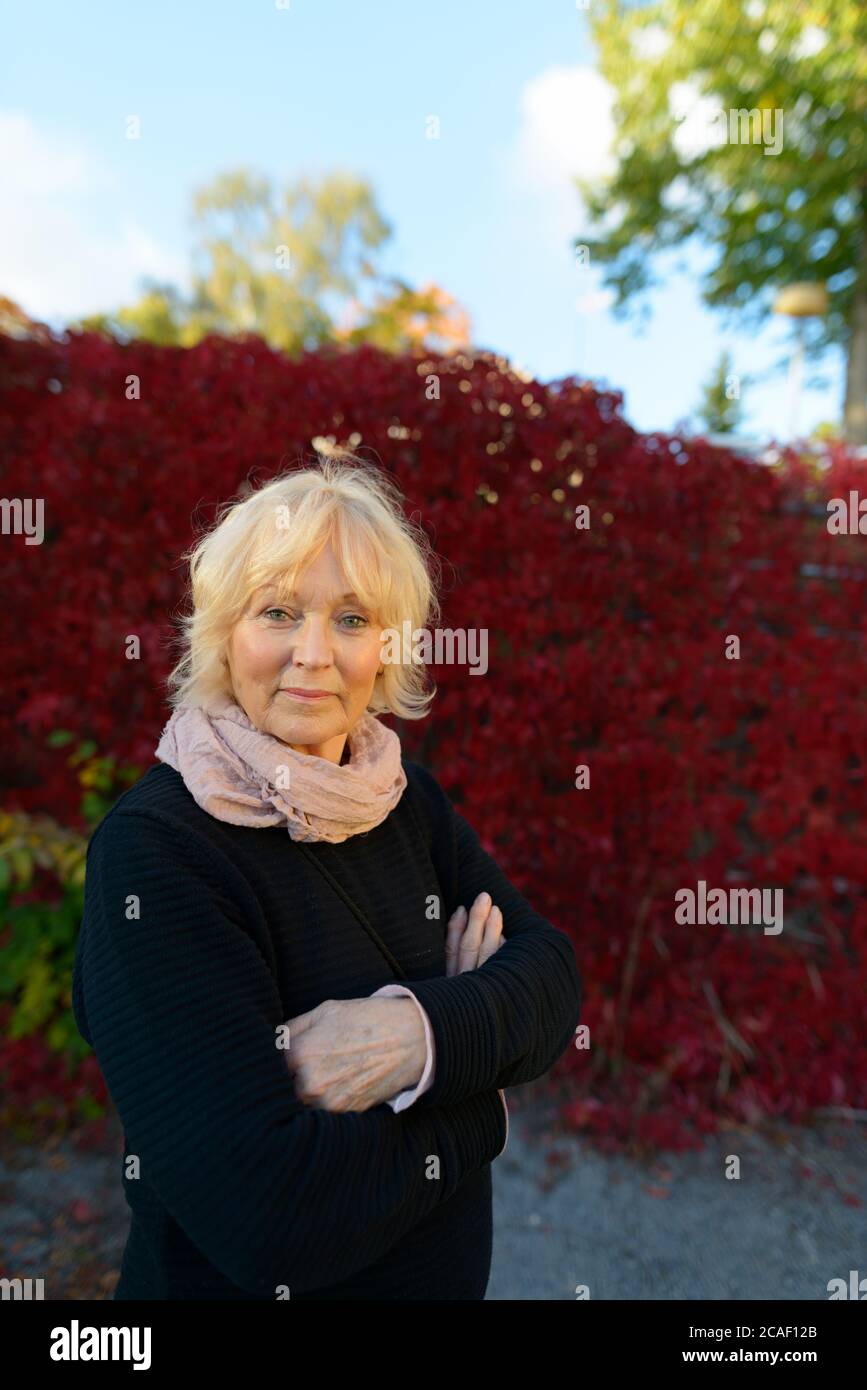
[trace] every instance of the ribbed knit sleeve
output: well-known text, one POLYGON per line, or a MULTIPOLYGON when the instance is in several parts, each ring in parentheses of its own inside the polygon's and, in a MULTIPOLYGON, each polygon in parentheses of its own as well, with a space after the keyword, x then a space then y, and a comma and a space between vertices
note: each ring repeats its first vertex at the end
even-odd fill
POLYGON ((138 1154, 143 1175, 191 1242, 236 1286, 266 1298, 287 1285, 291 1295, 339 1282, 375 1261, 438 1204, 449 1198, 463 1178, 492 1160, 503 1147, 504 1121, 496 1087, 461 1104, 395 1114, 384 1104, 363 1112, 335 1113, 309 1108, 299 1101, 275 1031, 284 1021, 274 973, 268 962, 267 932, 260 905, 243 875, 215 848, 160 813, 114 811, 100 825, 89 845, 84 912, 74 970, 74 1007, 80 1030, 91 1043, 124 1126, 128 1153, 138 1154), (441 1177, 430 1176, 432 1155, 440 1159, 441 1177))
POLYGON ((453 976, 406 982, 428 1013, 434 1035, 437 1063, 432 1087, 415 1103, 418 1109, 453 1102, 493 1087, 501 1088, 535 1079, 548 1070, 570 1044, 580 1017, 582 986, 571 940, 532 907, 483 848, 474 829, 458 811, 430 773, 419 767, 413 777, 431 830, 430 848, 446 898, 443 915, 446 920, 460 903, 469 909, 480 892, 487 891, 502 912, 504 945, 478 969, 453 976))

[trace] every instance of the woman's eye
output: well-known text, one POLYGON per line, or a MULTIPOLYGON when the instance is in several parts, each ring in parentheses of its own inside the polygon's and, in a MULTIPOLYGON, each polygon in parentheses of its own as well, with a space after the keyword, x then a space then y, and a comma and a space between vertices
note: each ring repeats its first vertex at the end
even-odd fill
MULTIPOLYGON (((263 616, 268 618, 275 614, 285 616, 294 616, 287 611, 281 608, 270 608, 264 611, 263 616)), ((355 620, 356 624, 368 625, 368 619, 358 614, 352 614, 348 615, 344 615, 344 619, 355 620)), ((358 630, 356 626, 351 630, 358 630)))

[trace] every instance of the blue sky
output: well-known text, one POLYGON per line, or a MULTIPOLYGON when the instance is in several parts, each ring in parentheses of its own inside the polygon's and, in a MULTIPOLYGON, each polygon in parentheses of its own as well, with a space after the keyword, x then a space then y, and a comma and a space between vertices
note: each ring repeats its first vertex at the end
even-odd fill
MULTIPOLYGON (((458 298, 471 315, 473 344, 494 350, 543 381, 572 374, 624 392, 626 417, 640 430, 671 429, 698 404, 701 386, 724 346, 732 351, 735 371, 767 378, 745 391, 745 432, 787 440, 791 417, 785 369, 769 375, 776 360, 787 353, 787 322, 775 318, 759 336, 729 324, 700 305, 696 271, 710 261, 707 247, 690 249, 687 273, 674 271, 674 257, 653 264, 665 283, 651 294, 649 324, 614 319, 601 294, 601 276, 576 266, 571 241, 582 233, 582 210, 569 176, 605 169, 609 128, 607 92, 595 69, 586 15, 572 0, 442 0, 434 6, 403 0, 190 0, 130 5, 46 1, 6 11, 2 26, 7 65, 0 94, 0 148, 7 201, 0 233, 0 290, 49 323, 131 301, 144 274, 185 284, 189 266, 191 191, 224 170, 246 164, 282 183, 342 168, 370 180, 381 212, 394 228, 383 267, 419 286, 432 280, 458 298), (127 140, 125 121, 133 113, 141 120, 141 139, 127 140), (440 138, 425 138, 425 121, 433 114, 440 120, 440 138)), ((842 353, 832 352, 824 365, 825 387, 805 390, 796 421, 801 434, 823 419, 839 417, 843 378, 842 353)))

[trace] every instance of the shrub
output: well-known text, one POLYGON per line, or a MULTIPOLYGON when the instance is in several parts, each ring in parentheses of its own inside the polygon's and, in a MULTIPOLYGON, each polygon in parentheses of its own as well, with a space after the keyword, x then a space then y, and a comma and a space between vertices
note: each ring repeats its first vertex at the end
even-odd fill
POLYGON ((823 478, 784 450, 779 466, 761 467, 700 440, 635 433, 620 415, 621 398, 571 378, 540 385, 490 353, 394 357, 369 347, 286 359, 257 341, 207 340, 191 350, 115 344, 85 333, 49 343, 0 339, 0 444, 21 466, 18 495, 44 497, 46 533, 41 547, 7 535, 0 550, 5 651, 15 653, 15 683, 0 715, 7 806, 46 811, 82 830, 77 774, 45 743, 59 725, 117 761, 147 768, 167 713, 161 683, 173 660, 171 619, 185 597, 177 557, 220 502, 310 454, 313 439, 348 445, 391 468, 447 565, 442 626, 488 629, 490 670, 484 680, 455 665, 435 668, 439 693, 428 722, 399 728, 408 754, 428 763, 518 887, 575 941, 592 1049, 570 1049, 557 1068, 571 1089, 566 1120, 614 1142, 692 1143, 721 1119, 804 1118, 817 1108, 866 1105, 863 993, 867 915, 865 908, 863 578, 857 572, 858 537, 832 537, 815 515, 838 484, 863 482, 864 465, 841 450, 823 478), (787 927, 779 937, 744 928, 676 925, 674 892, 701 879, 718 888, 740 883, 784 889, 787 927), (575 788, 578 766, 590 768, 590 788, 575 788), (128 636, 140 639, 140 659, 126 659, 128 636), (740 659, 726 659, 729 636, 740 638, 740 659), (589 506, 589 529, 575 528, 580 504, 589 506), (140 400, 126 398, 131 375, 140 382, 140 400))

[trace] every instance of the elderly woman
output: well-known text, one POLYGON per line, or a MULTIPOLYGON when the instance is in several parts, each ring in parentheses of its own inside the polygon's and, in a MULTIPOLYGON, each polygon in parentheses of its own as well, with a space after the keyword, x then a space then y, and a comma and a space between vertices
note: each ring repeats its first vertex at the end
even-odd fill
POLYGON ((133 1215, 115 1299, 283 1299, 482 1300, 489 1279, 492 1239, 491 1165, 509 1137, 504 1087, 541 1076, 567 1047, 578 1021, 581 987, 571 943, 515 890, 428 770, 403 756, 398 736, 375 717, 380 712, 420 719, 431 702, 423 665, 386 660, 386 632, 422 628, 437 608, 424 532, 412 527, 389 475, 351 457, 292 470, 228 507, 191 551, 192 613, 183 619, 183 653, 169 680, 173 711, 156 750, 157 763, 105 815, 89 844, 84 913, 74 965, 74 1010, 81 1033, 93 1047, 124 1128, 124 1191, 133 1215))

